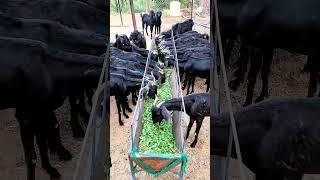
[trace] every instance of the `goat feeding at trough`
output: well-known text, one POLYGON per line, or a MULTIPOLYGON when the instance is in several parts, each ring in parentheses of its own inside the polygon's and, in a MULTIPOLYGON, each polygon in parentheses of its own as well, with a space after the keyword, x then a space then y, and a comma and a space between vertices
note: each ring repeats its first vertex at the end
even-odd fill
MULTIPOLYGON (((187 86, 187 94, 194 92, 194 88, 195 82, 196 77, 203 78, 207 80, 207 91, 209 90, 209 86, 210 66, 210 58, 212 58, 212 52, 211 52, 207 34, 201 34, 195 31, 190 30, 187 28, 184 28, 190 31, 178 31, 174 37, 177 56, 179 63, 179 70, 181 81, 185 74, 185 78, 183 82, 183 91, 187 86), (189 90, 191 86, 191 91, 189 90)), ((170 66, 175 65, 175 58, 171 55, 175 53, 172 42, 171 36, 159 36, 157 46, 158 56, 161 61, 170 66), (168 56, 165 54, 171 54, 168 56)), ((189 27, 191 21, 187 21, 180 24, 182 27, 185 22, 185 27, 189 27)))
MULTIPOLYGON (((210 95, 207 93, 195 93, 183 97, 186 111, 190 118, 190 121, 187 130, 186 139, 188 138, 191 128, 195 121, 196 121, 195 139, 191 145, 191 147, 195 147, 197 143, 198 136, 201 128, 202 122, 205 117, 210 115, 210 95)), ((152 118, 154 123, 160 123, 163 119, 168 120, 169 120, 171 113, 168 111, 180 111, 182 108, 182 98, 172 98, 174 99, 167 100, 158 104, 151 109, 152 111, 152 118)))
POLYGON ((129 40, 133 42, 137 47, 146 49, 146 40, 143 34, 137 30, 133 31, 130 35, 129 40))
MULTIPOLYGON (((132 110, 129 106, 127 97, 131 92, 132 96, 132 101, 134 105, 136 104, 137 94, 141 86, 147 58, 138 53, 134 52, 128 52, 124 50, 114 47, 110 47, 110 80, 111 96, 115 96, 118 111, 119 119, 119 124, 123 126, 123 122, 121 119, 121 109, 123 114, 126 118, 130 118, 126 113, 126 111, 132 112, 132 110)), ((148 91, 147 96, 154 99, 157 89, 156 85, 151 84, 152 81, 158 80, 161 85, 165 80, 165 76, 162 69, 160 64, 150 58, 146 77, 148 82, 147 85, 148 91)), ((122 38, 126 39, 126 35, 122 35, 117 38, 119 44, 122 38)))
MULTIPOLYGON (((152 120, 152 107, 155 100, 148 98, 145 101, 143 119, 143 126, 142 133, 140 137, 140 148, 142 152, 155 153, 163 153, 172 154, 178 152, 176 147, 175 142, 172 131, 172 127, 171 123, 165 123, 167 122, 160 123, 159 121, 159 125, 155 125, 152 120)), ((166 69, 165 71, 167 81, 159 88, 157 95, 157 100, 167 100, 172 98, 172 91, 170 86, 169 81, 171 74, 171 70, 166 69)))

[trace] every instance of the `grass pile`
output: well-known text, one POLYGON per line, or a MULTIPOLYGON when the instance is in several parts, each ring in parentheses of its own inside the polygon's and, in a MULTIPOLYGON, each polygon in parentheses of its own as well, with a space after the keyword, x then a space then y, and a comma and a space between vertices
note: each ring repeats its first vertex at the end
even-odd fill
MULTIPOLYGON (((140 144, 139 142, 140 151, 145 153, 162 154, 173 154, 177 152, 175 140, 172 131, 172 123, 165 122, 161 122, 160 125, 156 124, 157 125, 153 124, 151 113, 151 109, 155 100, 148 98, 145 101, 143 119, 143 126, 142 133, 140 137, 140 144)), ((157 98, 159 101, 163 101, 168 100, 172 98, 172 90, 169 82, 171 78, 172 69, 165 69, 164 71, 166 76, 166 80, 164 84, 158 89, 157 98)))

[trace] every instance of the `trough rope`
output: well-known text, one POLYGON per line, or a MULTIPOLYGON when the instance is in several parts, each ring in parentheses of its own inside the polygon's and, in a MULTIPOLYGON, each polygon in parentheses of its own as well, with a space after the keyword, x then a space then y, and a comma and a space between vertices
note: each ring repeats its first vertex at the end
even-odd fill
MULTIPOLYGON (((171 28, 171 38, 173 45, 175 57, 176 67, 176 75, 178 83, 177 87, 179 87, 180 91, 180 93, 179 91, 181 97, 182 103, 182 107, 184 112, 186 113, 184 100, 183 96, 183 92, 182 91, 180 79, 179 68, 177 53, 175 43, 173 31, 173 28, 171 28)), ((183 133, 182 139, 182 153, 185 145, 185 137, 183 133)), ((181 126, 182 124, 182 114, 180 111, 179 116, 179 120, 180 128, 182 128, 181 126)), ((182 134, 184 131, 181 129, 182 134)), ((179 98, 179 95, 178 96, 179 98)))
POLYGON ((232 144, 232 138, 234 138, 235 144, 236 153, 238 161, 238 163, 240 171, 240 176, 242 180, 246 180, 242 162, 242 157, 239 142, 236 126, 233 110, 232 105, 229 87, 228 86, 228 82, 225 65, 224 56, 222 46, 221 35, 220 31, 219 18, 218 13, 217 0, 213 0, 214 6, 216 28, 219 46, 219 50, 221 59, 221 66, 222 70, 225 89, 227 100, 227 104, 229 112, 231 124, 230 129, 229 139, 228 146, 228 152, 227 156, 229 161, 230 159, 232 144), (230 153, 229 151, 230 148, 230 153))

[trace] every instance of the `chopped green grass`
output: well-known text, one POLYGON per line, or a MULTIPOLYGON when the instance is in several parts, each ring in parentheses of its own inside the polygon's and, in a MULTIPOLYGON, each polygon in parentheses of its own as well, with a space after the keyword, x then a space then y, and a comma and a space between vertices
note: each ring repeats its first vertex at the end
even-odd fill
MULTIPOLYGON (((157 125, 153 124, 151 113, 151 109, 155 100, 148 98, 145 101, 143 119, 143 128, 142 133, 140 137, 140 141, 139 145, 140 147, 140 151, 145 153, 164 154, 173 154, 177 152, 175 140, 173 136, 172 129, 172 123, 165 122, 161 122, 160 125, 156 124, 157 125)), ((172 98, 172 90, 169 82, 171 75, 172 69, 166 69, 164 70, 166 77, 166 82, 158 89, 157 100, 162 101, 168 100, 172 98)))

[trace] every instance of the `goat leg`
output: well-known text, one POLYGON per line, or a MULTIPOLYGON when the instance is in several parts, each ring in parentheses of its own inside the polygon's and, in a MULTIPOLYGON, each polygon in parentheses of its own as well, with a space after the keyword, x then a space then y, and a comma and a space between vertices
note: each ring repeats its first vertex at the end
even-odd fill
POLYGON ((80 98, 79 104, 78 105, 79 113, 84 119, 86 124, 88 124, 90 116, 90 115, 86 109, 85 105, 84 98, 80 98))
POLYGON ((190 76, 188 80, 187 89, 187 95, 190 94, 189 92, 191 84, 192 84, 193 77, 190 76))
POLYGON ((147 32, 148 27, 147 23, 145 27, 145 28, 147 36, 148 36, 148 30, 147 32))
MULTIPOLYGON (((125 112, 125 110, 128 110, 128 112, 132 112, 132 110, 129 105, 129 103, 127 97, 128 96, 124 96, 124 100, 122 101, 123 103, 123 112, 125 112)), ((124 114, 127 118, 129 118, 128 115, 124 114)))
POLYGON ((59 128, 59 124, 55 115, 54 112, 49 112, 48 115, 47 119, 49 120, 48 127, 49 125, 49 130, 48 141, 49 147, 54 148, 49 150, 53 150, 56 152, 60 159, 61 160, 67 161, 72 159, 72 155, 71 154, 62 144, 60 136, 59 128))
POLYGON ((154 25, 150 25, 151 36, 151 40, 152 38, 153 29, 154 25))
POLYGON ((196 127, 195 134, 195 138, 192 144, 191 145, 192 148, 194 148, 197 143, 199 133, 202 125, 203 119, 204 118, 200 119, 196 119, 196 127))
POLYGON ((195 81, 196 77, 193 77, 192 80, 192 89, 190 93, 191 95, 194 91, 195 81))
POLYGON ((254 89, 256 83, 256 79, 259 72, 261 68, 262 58, 261 53, 256 50, 255 49, 254 55, 255 53, 255 57, 251 60, 251 64, 248 77, 247 94, 246 100, 243 106, 245 106, 244 107, 249 105, 252 104, 252 101, 254 89))
POLYGON ((144 23, 142 21, 142 32, 144 36, 144 23))
POLYGON ((131 94, 132 94, 132 101, 133 105, 136 105, 136 96, 137 98, 136 93, 134 90, 131 94))
POLYGON ((83 129, 79 123, 78 115, 79 109, 78 110, 79 106, 76 103, 76 98, 73 96, 69 96, 69 99, 71 115, 70 123, 74 138, 80 138, 84 137, 85 134, 83 129))
POLYGON ((45 169, 50 176, 50 178, 59 178, 61 176, 59 172, 54 167, 53 168, 49 162, 48 152, 48 148, 46 144, 46 140, 44 134, 46 134, 45 132, 43 133, 38 133, 36 134, 36 138, 40 153, 41 160, 43 169, 45 169))
POLYGON ((193 120, 195 119, 190 117, 190 120, 187 128, 186 139, 188 139, 190 131, 193 125, 195 120, 193 120))
POLYGON ((235 78, 229 82, 229 87, 234 91, 238 90, 237 89, 244 80, 246 71, 247 71, 247 67, 249 55, 249 47, 245 46, 246 45, 241 45, 240 48, 240 56, 238 60, 236 61, 237 65, 237 68, 234 74, 235 78))
POLYGON ((116 103, 118 112, 119 121, 118 119, 119 123, 119 125, 122 126, 124 124, 122 120, 121 119, 121 110, 120 101, 117 97, 116 99, 116 103))
POLYGON ((308 93, 307 97, 314 97, 315 91, 316 93, 317 86, 318 72, 319 66, 318 59, 317 59, 311 55, 309 55, 308 58, 308 60, 310 64, 310 75, 309 84, 308 93))
POLYGON ((34 135, 32 129, 33 129, 28 121, 28 120, 19 119, 17 116, 20 126, 20 134, 24 151, 25 156, 25 160, 27 168, 27 180, 35 180, 35 171, 36 163, 37 159, 35 150, 34 145, 34 135))
POLYGON ((264 99, 269 97, 268 88, 268 80, 270 72, 271 66, 273 55, 273 51, 272 49, 265 52, 264 57, 262 66, 261 70, 262 86, 262 90, 260 95, 256 100, 255 102, 257 103, 264 100, 264 99))

